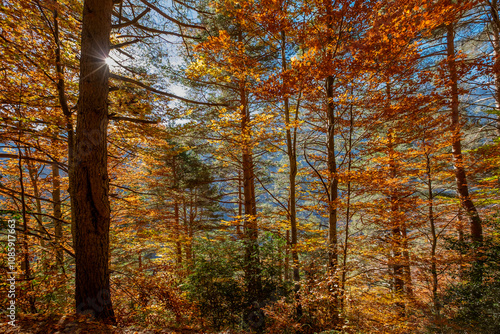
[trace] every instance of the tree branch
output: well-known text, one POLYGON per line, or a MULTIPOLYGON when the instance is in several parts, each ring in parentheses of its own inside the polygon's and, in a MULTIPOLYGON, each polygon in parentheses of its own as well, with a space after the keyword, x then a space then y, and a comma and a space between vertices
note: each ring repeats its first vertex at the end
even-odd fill
POLYGON ((139 39, 134 39, 134 40, 121 43, 113 45, 110 46, 110 49, 118 49, 122 47, 130 45, 136 43, 140 41, 139 39))
POLYGON ((112 114, 108 116, 108 119, 118 121, 126 121, 136 123, 154 124, 158 124, 159 122, 160 121, 144 120, 126 117, 119 116, 115 116, 112 114))
POLYGON ((227 106, 224 104, 219 104, 215 103, 205 102, 196 101, 180 97, 170 93, 162 91, 147 85, 139 81, 133 79, 110 73, 110 78, 118 80, 125 82, 134 84, 147 90, 155 93, 185 102, 190 103, 201 105, 216 106, 227 106))
POLYGON ((126 27, 132 25, 136 24, 137 22, 151 10, 151 8, 148 8, 131 20, 121 16, 120 14, 114 13, 113 14, 121 20, 122 19, 126 22, 122 23, 121 23, 113 25, 112 26, 113 29, 118 29, 126 27))
POLYGON ((148 7, 152 9, 165 18, 172 22, 184 27, 198 29, 203 30, 207 30, 206 28, 202 26, 184 23, 168 15, 160 9, 152 4, 145 0, 139 0, 148 7))

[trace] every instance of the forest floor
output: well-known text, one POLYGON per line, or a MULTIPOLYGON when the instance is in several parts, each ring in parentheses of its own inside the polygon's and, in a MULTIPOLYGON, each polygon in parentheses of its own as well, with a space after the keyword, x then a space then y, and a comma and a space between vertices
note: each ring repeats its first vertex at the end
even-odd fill
POLYGON ((156 329, 142 328, 139 326, 124 326, 124 327, 109 325, 93 321, 85 316, 48 314, 36 314, 32 315, 18 315, 16 322, 16 326, 12 326, 7 323, 0 323, 0 333, 9 334, 161 334, 190 334, 203 333, 190 329, 178 329, 160 328, 156 329))

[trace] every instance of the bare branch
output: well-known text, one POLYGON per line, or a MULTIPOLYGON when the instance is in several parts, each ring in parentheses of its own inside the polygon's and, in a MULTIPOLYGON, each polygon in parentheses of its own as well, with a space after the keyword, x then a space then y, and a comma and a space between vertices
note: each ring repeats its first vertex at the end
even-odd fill
POLYGON ((111 116, 108 116, 108 119, 118 121, 126 121, 136 123, 154 124, 158 124, 160 122, 156 121, 148 120, 144 120, 126 117, 118 116, 109 115, 111 116))
POLYGON ((216 15, 213 13, 212 13, 205 11, 200 10, 185 3, 178 0, 172 0, 175 2, 187 8, 202 14, 212 15, 216 15))
POLYGON ((226 106, 225 104, 221 104, 205 102, 196 101, 180 97, 170 93, 162 91, 147 85, 139 81, 129 78, 114 74, 111 73, 109 76, 113 79, 119 80, 125 82, 134 84, 147 90, 158 94, 176 99, 184 102, 196 104, 200 105, 217 106, 226 106))
POLYGON ((152 9, 165 18, 172 22, 184 27, 198 29, 202 30, 206 30, 206 28, 202 26, 184 23, 180 21, 179 21, 172 17, 168 15, 160 9, 152 4, 145 0, 139 0, 148 7, 152 9))
POLYGON ((122 19, 126 22, 122 23, 121 23, 113 25, 112 26, 113 29, 118 29, 126 27, 135 24, 151 10, 152 9, 148 8, 131 20, 123 17, 120 14, 116 13, 112 13, 121 20, 122 19))
POLYGON ((134 40, 121 43, 113 45, 110 46, 110 49, 118 49, 123 47, 126 46, 136 43, 140 41, 140 39, 134 39, 134 40))

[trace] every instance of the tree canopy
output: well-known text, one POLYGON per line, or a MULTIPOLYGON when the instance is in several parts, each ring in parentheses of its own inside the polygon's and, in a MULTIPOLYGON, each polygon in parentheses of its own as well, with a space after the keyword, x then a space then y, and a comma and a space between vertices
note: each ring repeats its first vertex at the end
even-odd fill
POLYGON ((500 22, 497 1, 409 0, 405 1, 289 0, 22 0, 0 2, 0 238, 2 242, 0 263, 2 315, 7 333, 67 332, 90 331, 108 333, 147 332, 220 333, 496 333, 500 327, 499 297, 500 201, 500 22))

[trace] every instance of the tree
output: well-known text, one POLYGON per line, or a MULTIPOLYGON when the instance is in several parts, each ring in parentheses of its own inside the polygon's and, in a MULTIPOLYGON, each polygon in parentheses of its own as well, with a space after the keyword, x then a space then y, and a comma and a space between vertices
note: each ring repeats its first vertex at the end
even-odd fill
POLYGON ((77 117, 75 157, 75 165, 70 178, 71 186, 73 190, 74 234, 74 244, 76 260, 75 299, 77 312, 91 311, 98 320, 116 322, 111 301, 109 270, 109 234, 110 222, 109 181, 107 167, 107 143, 109 72, 106 60, 109 55, 112 11, 114 5, 112 0, 86 0, 84 3, 81 48, 80 67, 79 99, 77 117))

